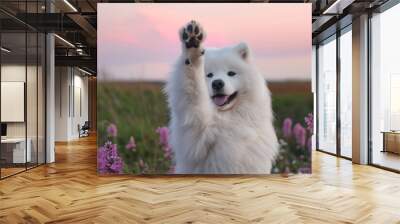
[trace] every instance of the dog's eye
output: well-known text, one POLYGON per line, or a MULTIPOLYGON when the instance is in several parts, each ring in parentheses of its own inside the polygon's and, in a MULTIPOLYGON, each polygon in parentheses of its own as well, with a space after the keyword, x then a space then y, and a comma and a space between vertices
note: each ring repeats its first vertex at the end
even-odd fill
POLYGON ((232 76, 236 75, 236 73, 232 71, 229 71, 228 74, 228 76, 232 76))
POLYGON ((207 76, 208 78, 212 78, 213 77, 213 73, 208 73, 207 76))

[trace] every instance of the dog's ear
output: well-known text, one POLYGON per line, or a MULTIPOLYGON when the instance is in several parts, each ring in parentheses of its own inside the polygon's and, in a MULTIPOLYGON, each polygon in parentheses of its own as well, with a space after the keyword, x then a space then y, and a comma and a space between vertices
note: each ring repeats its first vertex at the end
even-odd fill
POLYGON ((238 53, 242 59, 246 60, 248 59, 250 55, 250 51, 248 45, 246 43, 242 42, 243 43, 240 43, 234 47, 235 51, 238 52, 238 53))

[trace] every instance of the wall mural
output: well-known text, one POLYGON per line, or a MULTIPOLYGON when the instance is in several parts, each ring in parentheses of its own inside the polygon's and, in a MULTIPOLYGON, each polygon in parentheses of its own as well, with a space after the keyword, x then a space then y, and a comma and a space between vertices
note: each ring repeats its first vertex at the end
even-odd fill
POLYGON ((110 4, 98 4, 98 174, 259 174, 282 173, 310 173, 313 126, 313 96, 311 90, 311 4, 226 4, 154 4, 110 4))

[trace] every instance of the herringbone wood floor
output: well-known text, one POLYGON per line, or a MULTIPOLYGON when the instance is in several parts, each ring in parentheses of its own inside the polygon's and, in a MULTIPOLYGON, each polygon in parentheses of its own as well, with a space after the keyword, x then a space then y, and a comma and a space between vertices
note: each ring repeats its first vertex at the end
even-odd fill
POLYGON ((0 181, 0 223, 179 223, 374 223, 400 223, 400 175, 367 166, 352 165, 350 161, 336 158, 316 151, 313 155, 313 175, 280 176, 232 177, 135 177, 129 176, 99 177, 96 173, 96 144, 94 136, 75 142, 57 145, 57 163, 40 167, 7 179, 0 181))

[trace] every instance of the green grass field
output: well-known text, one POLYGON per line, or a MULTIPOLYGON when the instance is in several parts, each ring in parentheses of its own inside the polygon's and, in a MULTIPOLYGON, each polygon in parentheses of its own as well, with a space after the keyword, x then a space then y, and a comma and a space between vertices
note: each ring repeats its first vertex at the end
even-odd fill
MULTIPOLYGON (((165 96, 162 91, 162 83, 104 83, 98 82, 98 142, 99 146, 103 145, 107 140, 111 140, 117 144, 118 150, 124 162, 124 172, 137 174, 141 173, 154 174, 154 173, 161 174, 168 172, 172 164, 170 159, 165 157, 159 142, 159 136, 156 132, 156 128, 168 125, 169 115, 165 96), (118 132, 116 138, 110 138, 107 134, 106 129, 111 122, 117 126, 118 132), (125 147, 132 135, 135 139, 136 143, 136 151, 128 150, 125 147)), ((278 136, 282 135, 281 130, 282 122, 286 117, 290 117, 296 122, 304 123, 304 117, 313 111, 313 101, 311 93, 287 93, 273 93, 272 98, 273 110, 275 114, 275 124, 278 136)), ((273 172, 282 172, 285 167, 294 165, 286 159, 281 162, 286 164, 278 164, 273 172)), ((289 169, 295 173, 299 164, 289 169)), ((284 157, 288 157, 291 152, 286 152, 284 157)), ((308 157, 303 161, 309 161, 308 157)))

